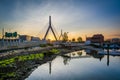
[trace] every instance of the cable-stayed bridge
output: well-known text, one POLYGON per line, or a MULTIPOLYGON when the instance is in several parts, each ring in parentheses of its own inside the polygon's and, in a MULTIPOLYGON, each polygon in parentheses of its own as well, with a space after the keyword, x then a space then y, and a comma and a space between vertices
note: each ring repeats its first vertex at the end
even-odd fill
POLYGON ((57 41, 59 39, 59 35, 57 31, 52 23, 51 16, 49 16, 49 23, 45 26, 43 28, 37 35, 38 36, 42 39, 45 40, 50 39, 50 37, 53 37, 51 38, 57 41))

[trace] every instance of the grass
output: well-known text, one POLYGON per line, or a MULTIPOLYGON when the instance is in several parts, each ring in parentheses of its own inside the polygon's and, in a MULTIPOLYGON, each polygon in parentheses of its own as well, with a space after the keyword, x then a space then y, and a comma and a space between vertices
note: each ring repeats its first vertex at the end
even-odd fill
POLYGON ((14 62, 14 58, 10 58, 12 59, 8 59, 6 60, 0 61, 0 66, 4 67, 14 62))
POLYGON ((6 78, 11 77, 11 78, 16 76, 16 73, 14 72, 11 72, 7 73, 0 73, 0 76, 2 76, 0 79, 0 80, 4 80, 4 78, 6 78))
MULTIPOLYGON (((0 67, 4 67, 11 66, 17 61, 24 61, 31 60, 38 59, 42 60, 44 58, 44 54, 42 53, 35 53, 37 54, 32 54, 26 55, 18 56, 5 60, 0 61, 0 67)), ((50 49, 52 50, 48 51, 48 55, 49 53, 53 54, 57 54, 61 51, 57 49, 50 49)))
POLYGON ((15 72, 10 72, 12 73, 8 73, 4 76, 15 77, 15 72))
POLYGON ((44 44, 40 44, 40 47, 46 47, 48 45, 44 44))
POLYGON ((20 61, 24 61, 38 59, 43 59, 44 58, 44 54, 42 53, 36 53, 38 54, 33 54, 27 55, 19 56, 5 60, 0 61, 0 67, 5 67, 12 64, 13 62, 14 64, 17 60, 20 61))
POLYGON ((39 53, 35 54, 33 54, 21 56, 18 57, 18 61, 23 61, 36 59, 43 59, 44 55, 45 54, 39 53))
POLYGON ((61 51, 57 49, 53 49, 49 51, 52 53, 57 54, 61 51))

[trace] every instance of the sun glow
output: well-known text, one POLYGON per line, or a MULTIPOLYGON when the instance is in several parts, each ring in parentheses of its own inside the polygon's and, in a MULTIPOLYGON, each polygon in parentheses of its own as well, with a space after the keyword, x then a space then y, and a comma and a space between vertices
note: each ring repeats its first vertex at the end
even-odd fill
MULTIPOLYGON (((37 3, 33 1, 34 2, 29 1, 26 6, 26 4, 21 2, 22 1, 15 1, 15 6, 13 7, 9 5, 8 6, 12 9, 10 10, 6 9, 2 9, 1 12, 2 13, 3 11, 5 15, 2 15, 0 13, 0 29, 1 31, 3 27, 6 29, 12 28, 10 29, 12 30, 11 32, 17 31, 19 34, 23 35, 23 34, 40 37, 41 39, 44 38, 44 35, 48 27, 48 25, 47 25, 49 22, 48 16, 51 15, 52 21, 52 23, 59 34, 60 36, 60 31, 62 28, 63 32, 69 32, 68 35, 68 36, 70 40, 73 38, 77 39, 79 36, 83 38, 83 40, 85 40, 85 36, 91 36, 94 34, 103 34, 105 37, 105 39, 110 38, 117 37, 115 36, 116 34, 118 38, 120 33, 119 20, 119 15, 116 17, 111 17, 116 15, 114 14, 113 16, 109 11, 109 13, 101 14, 101 12, 107 12, 99 5, 92 5, 91 7, 91 4, 87 5, 78 5, 78 4, 82 4, 81 2, 77 4, 76 5, 72 4, 75 2, 73 0, 65 1, 60 0, 59 4, 58 1, 50 0, 44 1, 44 0, 39 4, 37 3), (9 11, 9 13, 8 15, 7 11, 9 11), (110 14, 111 14, 110 16, 106 14, 110 14), (38 32, 42 31, 42 33, 40 33, 38 32), (4 12, 5 10, 6 12, 4 12), (3 20, 2 17, 3 16, 3 20), (93 7, 94 6, 96 7, 93 7), (43 36, 40 36, 41 35, 43 36)), ((50 36, 48 36, 48 39, 55 40, 53 34, 50 34, 50 36)), ((2 36, 1 34, 2 32, 0 31, 0 37, 2 36)), ((115 10, 113 9, 117 6, 113 6, 113 8, 112 9, 115 10)), ((0 5, 3 6, 0 8, 4 8, 4 6, 0 5)), ((105 4, 108 5, 108 4, 109 3, 105 4)), ((111 10, 111 9, 109 9, 107 10, 111 10)), ((118 12, 115 13, 118 14, 118 12)), ((108 6, 110 6, 112 7, 111 5, 108 6)), ((103 7, 105 7, 104 5, 103 7)), ((111 12, 113 13, 113 11, 111 12)), ((59 37, 58 35, 57 37, 59 37)))

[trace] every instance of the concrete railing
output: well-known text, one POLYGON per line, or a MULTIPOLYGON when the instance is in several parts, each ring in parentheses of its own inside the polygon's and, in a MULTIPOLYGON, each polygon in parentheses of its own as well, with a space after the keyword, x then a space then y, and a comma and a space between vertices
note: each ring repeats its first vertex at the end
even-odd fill
POLYGON ((17 48, 31 47, 35 46, 39 46, 41 44, 45 44, 41 41, 35 41, 37 42, 33 41, 28 41, 30 42, 4 42, 4 45, 1 41, 0 44, 0 50, 8 49, 17 48))

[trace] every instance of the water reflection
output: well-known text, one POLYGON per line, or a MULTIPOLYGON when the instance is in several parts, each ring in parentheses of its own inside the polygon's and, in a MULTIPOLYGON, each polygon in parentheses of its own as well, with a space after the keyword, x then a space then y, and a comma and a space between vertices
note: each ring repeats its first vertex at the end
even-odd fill
MULTIPOLYGON (((96 52, 98 51, 89 50, 85 50, 86 52, 86 54, 88 54, 94 57, 95 58, 97 58, 101 61, 104 57, 104 55, 101 55, 96 52)), ((107 49, 107 66, 109 66, 109 55, 110 57, 109 53, 109 49, 107 49)))
POLYGON ((83 79, 88 80, 92 79, 93 80, 107 80, 114 79, 119 80, 120 78, 118 75, 119 73, 120 75, 120 68, 119 70, 120 64, 118 60, 119 57, 114 57, 113 59, 113 57, 109 55, 109 52, 108 53, 108 55, 104 56, 106 55, 101 55, 97 54, 97 52, 96 51, 86 50, 81 50, 79 51, 78 51, 66 54, 59 56, 53 60, 48 62, 49 63, 44 64, 41 66, 40 66, 34 71, 33 72, 28 78, 25 79, 28 80, 33 80, 35 78, 39 80, 69 80, 76 80, 76 79, 78 80, 83 79), (43 68, 44 70, 46 66, 49 67, 49 71, 47 72, 43 71, 42 73, 43 68), (115 61, 117 62, 113 62, 111 59, 111 66, 109 66, 110 60, 109 60, 110 58, 114 60, 115 61), (37 75, 38 76, 35 76, 38 71, 41 71, 41 74, 37 75), (112 75, 115 77, 110 76, 108 75, 112 75), (47 74, 48 72, 49 74, 49 75, 47 74), (106 64, 107 66, 104 65, 106 64), (107 62, 106 60, 107 58, 107 62), (110 67, 107 67, 108 66, 110 67))
POLYGON ((49 74, 51 74, 51 65, 52 61, 49 61, 49 74))
MULTIPOLYGON (((91 56, 95 58, 100 60, 101 61, 104 57, 104 55, 101 55, 96 52, 98 51, 90 50, 86 49, 86 51, 85 49, 86 55, 81 53, 83 52, 82 51, 78 51, 70 53, 63 55, 62 54, 63 59, 63 63, 66 65, 67 64, 69 64, 70 60, 73 59, 86 58, 90 58, 91 56)), ((109 65, 109 58, 110 54, 109 56, 109 50, 107 50, 107 63, 106 63, 108 67, 109 65)))
POLYGON ((90 55, 95 58, 100 60, 101 61, 103 59, 104 55, 99 55, 97 52, 97 51, 87 49, 85 50, 86 54, 90 55))
POLYGON ((107 66, 109 66, 109 51, 107 54, 107 66))
MULTIPOLYGON (((97 80, 96 77, 102 76, 101 80, 106 79, 106 80, 111 79, 109 78, 114 79, 114 78, 119 80, 120 78, 116 75, 120 74, 120 68, 119 70, 120 64, 120 57, 116 56, 117 57, 110 56, 109 53, 109 51, 107 51, 108 53, 107 55, 101 55, 96 52, 98 51, 94 51, 86 49, 87 50, 82 50, 69 53, 58 56, 47 56, 45 53, 44 56, 41 54, 32 54, 28 56, 28 55, 21 56, 7 60, 1 62, 6 62, 7 65, 8 63, 8 62, 12 65, 16 67, 14 68, 10 68, 6 69, 0 68, 0 77, 1 75, 4 79, 8 79, 8 77, 6 78, 4 78, 6 74, 13 77, 11 79, 15 80, 16 79, 20 79, 33 80, 42 80, 40 79, 47 80, 77 80, 75 79, 79 80, 82 79, 89 80, 89 78, 94 78, 91 80, 97 80), (107 77, 110 75, 116 76, 115 77, 112 78, 107 77), (8 70, 9 71, 4 71, 4 70, 8 70), (33 59, 36 58, 35 60, 33 59), (109 64, 110 62, 110 66, 109 64), (25 77, 29 77, 27 78, 25 77), (103 73, 105 74, 102 74, 103 73)), ((12 66, 8 66, 6 67, 10 67, 12 66)))
POLYGON ((84 54, 82 51, 77 51, 75 52, 74 52, 66 54, 61 55, 63 58, 63 63, 66 64, 64 65, 69 64, 70 60, 75 59, 86 58, 90 58, 92 56, 84 54))

